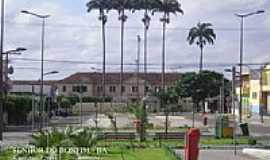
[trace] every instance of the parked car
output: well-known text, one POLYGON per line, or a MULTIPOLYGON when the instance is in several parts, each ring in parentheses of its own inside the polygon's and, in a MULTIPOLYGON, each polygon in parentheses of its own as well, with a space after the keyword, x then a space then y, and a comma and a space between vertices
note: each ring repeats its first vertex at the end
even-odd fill
POLYGON ((69 114, 66 110, 62 108, 58 108, 55 112, 56 116, 58 116, 67 117, 69 114))

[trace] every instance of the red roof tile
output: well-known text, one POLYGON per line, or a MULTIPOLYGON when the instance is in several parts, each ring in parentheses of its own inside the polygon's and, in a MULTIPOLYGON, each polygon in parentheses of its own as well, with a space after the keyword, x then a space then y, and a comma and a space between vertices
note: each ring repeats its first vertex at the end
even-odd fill
MULTIPOLYGON (((62 83, 66 84, 71 83, 82 83, 80 82, 89 83, 94 83, 99 84, 97 83, 102 83, 102 73, 94 72, 89 72, 87 73, 76 73, 62 80, 58 81, 58 83, 62 83)), ((148 82, 149 83, 153 85, 161 85, 161 74, 159 73, 147 73, 146 78, 143 73, 140 73, 139 76, 142 79, 146 79, 148 82)), ((106 83, 110 83, 110 84, 114 83, 118 84, 120 81, 120 73, 106 73, 106 83)), ((168 84, 166 85, 171 84, 178 80, 181 76, 181 74, 177 73, 166 73, 165 76, 165 83, 168 84)), ((128 79, 136 76, 136 74, 134 73, 124 73, 123 75, 123 79, 124 81, 128 79)))

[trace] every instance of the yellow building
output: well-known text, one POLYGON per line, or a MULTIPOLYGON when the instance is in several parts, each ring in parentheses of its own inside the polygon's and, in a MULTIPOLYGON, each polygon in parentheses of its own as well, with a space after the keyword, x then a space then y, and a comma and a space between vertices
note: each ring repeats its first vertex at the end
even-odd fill
MULTIPOLYGON (((242 109, 243 114, 256 113, 260 113, 261 110, 265 113, 270 113, 270 67, 269 65, 263 68, 254 70, 250 70, 247 74, 242 75, 243 81, 243 94, 242 98, 243 104, 242 106, 243 110, 242 109)), ((237 94, 239 95, 240 90, 239 86, 236 90, 237 90, 237 94)))
POLYGON ((265 111, 266 109, 267 113, 270 113, 270 66, 268 65, 263 71, 261 83, 262 83, 262 89, 261 87, 262 93, 262 98, 261 103, 262 103, 264 107, 265 105, 265 111))

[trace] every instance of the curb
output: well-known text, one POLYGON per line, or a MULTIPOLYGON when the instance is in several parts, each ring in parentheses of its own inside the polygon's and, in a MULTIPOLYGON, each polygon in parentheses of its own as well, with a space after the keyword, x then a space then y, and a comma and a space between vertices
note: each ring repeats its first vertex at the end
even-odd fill
POLYGON ((243 153, 249 155, 253 156, 254 157, 259 158, 265 160, 263 159, 267 160, 270 159, 270 150, 261 149, 257 149, 245 148, 244 150, 243 148, 243 153))

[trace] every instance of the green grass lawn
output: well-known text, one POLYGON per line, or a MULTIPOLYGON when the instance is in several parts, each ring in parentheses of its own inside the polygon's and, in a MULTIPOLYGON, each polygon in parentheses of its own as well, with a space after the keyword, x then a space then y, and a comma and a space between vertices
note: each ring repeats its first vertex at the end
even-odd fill
MULTIPOLYGON (((94 157, 100 157, 101 159, 102 160, 176 160, 175 157, 165 150, 165 149, 161 148, 157 148, 137 149, 122 149, 118 147, 119 148, 112 148, 108 150, 108 154, 105 154, 101 156, 91 155, 94 157)), ((0 160, 12 160, 13 155, 12 152, 4 152, 0 154, 0 160)), ((67 155, 61 158, 61 160, 72 160, 75 159, 67 155)))
POLYGON ((0 155, 0 160, 11 160, 13 156, 13 153, 9 151, 5 151, 7 152, 1 152, 0 155))
MULTIPOLYGON (((149 140, 145 142, 133 141, 99 141, 97 145, 99 147, 103 147, 107 149, 108 150, 108 154, 103 154, 101 159, 104 160, 176 160, 176 158, 166 150, 163 146, 169 146, 173 148, 180 148, 184 146, 184 140, 166 140, 160 141, 149 140)), ((200 142, 201 144, 205 146, 210 145, 214 145, 218 146, 223 145, 232 145, 234 140, 230 139, 222 139, 206 138, 202 138, 200 142)), ((11 151, 0 152, 0 160, 11 160, 14 155, 11 151)), ((238 144, 248 144, 248 139, 247 137, 244 137, 237 139, 238 144)), ((70 158, 70 156, 66 154, 66 157, 61 159, 64 160, 72 160, 75 158, 70 158)), ((96 156, 95 152, 94 154, 93 152, 92 156, 96 156)))
MULTIPOLYGON (((124 141, 99 141, 98 144, 100 146, 108 146, 112 147, 125 146, 133 146, 138 148, 142 147, 149 148, 158 148, 164 146, 169 146, 177 148, 183 148, 185 143, 184 140, 164 140, 160 141, 156 140, 147 140, 146 142, 142 142, 134 141, 122 140, 124 141)), ((204 146, 212 145, 216 146, 223 145, 233 145, 234 143, 233 139, 227 138, 220 139, 210 138, 203 138, 200 140, 200 144, 204 146)), ((241 137, 236 140, 238 145, 245 145, 249 143, 249 138, 245 137, 241 137)))
POLYGON ((169 153, 164 149, 158 148, 154 148, 156 149, 144 149, 124 150, 122 155, 120 150, 116 151, 113 152, 103 157, 104 159, 105 160, 174 160, 175 158, 169 153))

